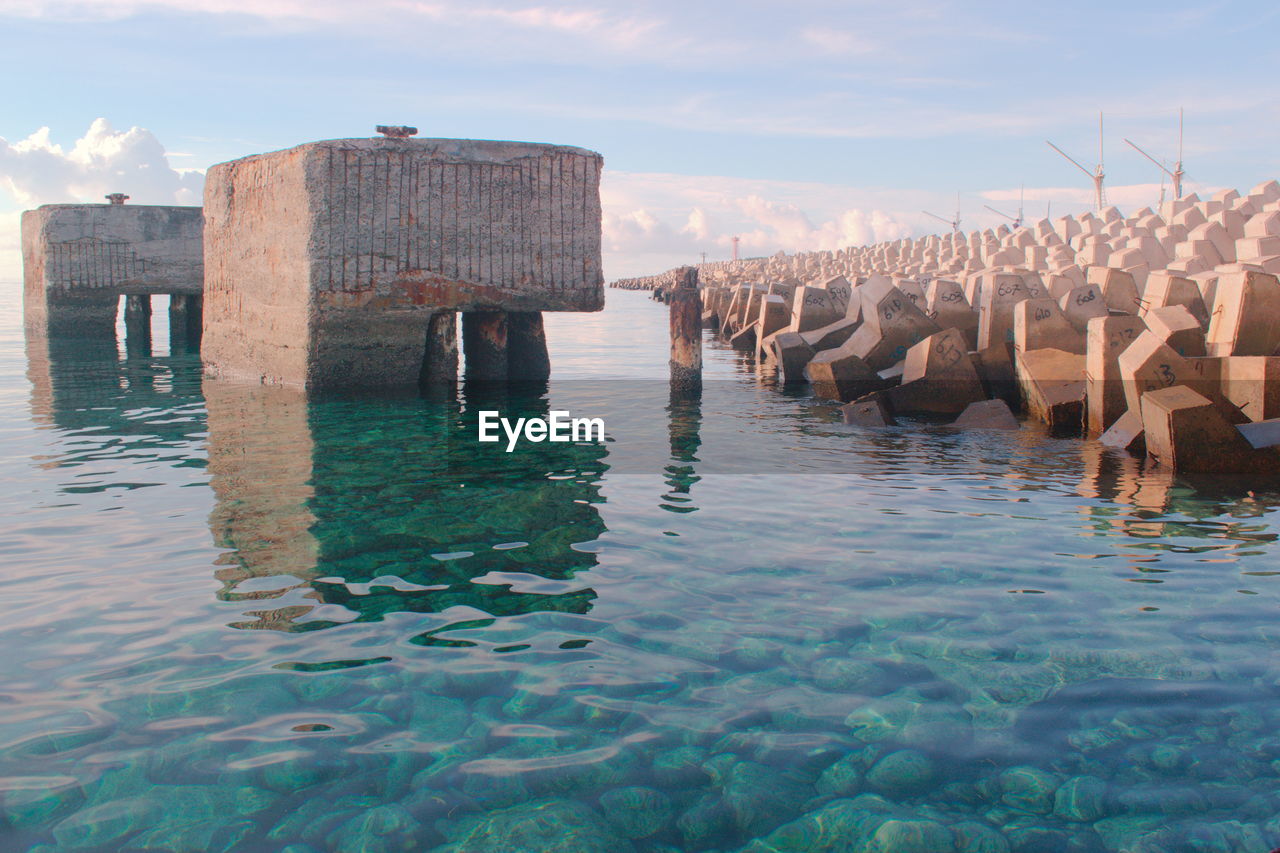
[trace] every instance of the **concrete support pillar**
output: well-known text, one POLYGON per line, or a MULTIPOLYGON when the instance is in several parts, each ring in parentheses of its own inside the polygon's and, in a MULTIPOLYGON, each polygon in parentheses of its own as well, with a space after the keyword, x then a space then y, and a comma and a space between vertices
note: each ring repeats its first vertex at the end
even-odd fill
POLYGON ((202 296, 198 294, 172 294, 170 298, 169 315, 171 351, 175 351, 180 347, 198 348, 202 329, 202 296))
POLYGON ((551 370, 542 316, 541 312, 512 312, 507 314, 508 342, 508 378, 513 381, 531 381, 544 382, 549 379, 551 370))
POLYGON ((508 314, 501 311, 463 312, 462 325, 467 380, 504 381, 508 379, 508 314))
POLYGON ((131 356, 149 356, 152 350, 151 327, 151 311, 150 296, 145 294, 130 294, 126 296, 125 311, 126 337, 126 353, 131 356))
POLYGON ((420 380, 420 384, 426 386, 436 386, 455 383, 457 381, 459 358, 457 332, 457 314, 451 311, 433 314, 428 323, 425 348, 420 380))

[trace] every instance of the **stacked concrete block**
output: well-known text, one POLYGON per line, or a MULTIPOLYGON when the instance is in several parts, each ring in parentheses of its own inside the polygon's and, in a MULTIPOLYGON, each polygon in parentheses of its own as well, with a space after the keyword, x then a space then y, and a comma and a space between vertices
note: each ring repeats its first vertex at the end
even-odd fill
MULTIPOLYGON (((896 413, 937 418, 960 403, 944 400, 930 384, 943 378, 942 353, 964 348, 964 394, 1004 398, 1056 433, 1076 432, 1084 424, 1090 436, 1134 453, 1145 453, 1144 413, 1160 420, 1150 460, 1188 471, 1200 466, 1192 452, 1170 453, 1164 445, 1203 420, 1187 390, 1205 400, 1231 428, 1253 428, 1252 441, 1265 443, 1280 415, 1280 185, 1268 181, 1247 193, 1222 192, 1207 200, 1191 195, 1125 216, 1115 208, 1029 224, 847 248, 833 253, 806 253, 708 265, 712 273, 702 279, 718 293, 711 304, 725 305, 730 336, 753 321, 734 317, 730 307, 746 285, 798 282, 806 294, 841 276, 851 291, 842 316, 821 325, 799 322, 794 301, 789 328, 770 337, 766 357, 792 382, 801 371, 820 394, 846 401, 862 394, 855 407, 868 422, 884 423, 896 413)), ((1234 438, 1222 446, 1244 447, 1234 438)))

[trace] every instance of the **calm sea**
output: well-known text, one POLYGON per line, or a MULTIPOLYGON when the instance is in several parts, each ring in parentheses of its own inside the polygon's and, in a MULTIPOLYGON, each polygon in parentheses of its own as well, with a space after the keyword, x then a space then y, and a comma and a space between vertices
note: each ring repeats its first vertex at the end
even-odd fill
POLYGON ((311 400, 273 389, 202 382, 197 355, 169 342, 163 309, 157 311, 152 349, 23 340, 17 285, 0 286, 0 829, 0 850, 575 851, 1265 851, 1280 844, 1280 550, 1275 512, 1280 492, 1233 480, 1190 482, 1160 476, 1086 441, 1051 439, 1030 424, 1017 433, 963 433, 919 423, 875 431, 841 427, 831 405, 758 379, 749 360, 711 344, 702 399, 671 399, 666 386, 666 309, 638 293, 611 291, 603 314, 549 317, 554 378, 546 389, 461 389, 457 397, 392 396, 311 400), (523 417, 558 410, 606 420, 605 443, 478 445, 475 413, 487 407, 523 417))

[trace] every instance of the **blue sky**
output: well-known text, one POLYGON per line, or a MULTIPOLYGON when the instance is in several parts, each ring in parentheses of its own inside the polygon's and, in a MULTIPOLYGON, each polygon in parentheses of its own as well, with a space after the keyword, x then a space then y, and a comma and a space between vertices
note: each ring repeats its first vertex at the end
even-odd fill
POLYGON ((1280 7, 1262 3, 860 3, 801 0, 794 2, 455 2, 451 0, 259 0, 253 4, 226 0, 0 0, 0 66, 7 80, 0 120, 0 278, 14 279, 15 211, 31 204, 94 198, 112 181, 140 201, 169 202, 198 198, 198 176, 159 175, 163 170, 202 170, 214 162, 321 138, 371 135, 375 123, 415 123, 425 136, 522 139, 580 145, 605 154, 606 274, 648 273, 698 256, 725 257, 733 233, 753 255, 934 231, 922 208, 950 215, 958 191, 966 227, 997 224, 982 204, 1014 209, 1020 185, 1025 185, 1030 215, 1081 210, 1090 190, 1082 176, 1043 145, 1049 137, 1090 167, 1095 162, 1097 112, 1105 112, 1108 185, 1121 207, 1153 203, 1159 195, 1159 172, 1121 142, 1125 135, 1165 158, 1175 155, 1178 107, 1187 111, 1185 160, 1194 188, 1247 187, 1280 174, 1280 106, 1273 68, 1280 7))

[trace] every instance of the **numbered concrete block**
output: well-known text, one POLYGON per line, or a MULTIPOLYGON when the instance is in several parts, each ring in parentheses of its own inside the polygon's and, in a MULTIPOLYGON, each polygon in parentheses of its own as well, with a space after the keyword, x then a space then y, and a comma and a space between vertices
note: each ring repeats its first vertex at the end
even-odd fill
POLYGON ((846 344, 857 355, 875 370, 881 370, 904 358, 908 349, 929 335, 940 331, 936 324, 886 279, 870 280, 858 289, 863 307, 863 322, 846 344))
POLYGON ((1047 425, 1052 435, 1077 435, 1083 427, 1085 396, 1085 356, 1056 349, 1040 349, 1015 353, 1015 363, 1019 386, 1028 414, 1047 425))
POLYGON ((959 428, 974 429, 1019 430, 1021 425, 1007 404, 1002 400, 995 399, 974 402, 968 405, 952 425, 959 428))
POLYGON ((1247 271, 1223 275, 1218 279, 1214 309, 1209 326, 1208 345, 1210 355, 1270 356, 1280 344, 1280 281, 1276 276, 1257 272, 1247 271))
POLYGON ((1142 417, 1148 461, 1176 472, 1198 473, 1255 472, 1273 466, 1274 454, 1257 451, 1211 400, 1186 386, 1180 385, 1151 390, 1142 397, 1142 417))
POLYGON ((1143 295, 1143 306, 1140 314, 1144 316, 1152 309, 1178 305, 1184 306, 1204 328, 1208 326, 1209 313, 1199 287, 1194 281, 1167 271, 1152 272, 1148 278, 1143 295))
POLYGON ((1232 403, 1251 421, 1256 422, 1280 417, 1280 357, 1233 356, 1220 359, 1220 381, 1223 395, 1232 403))
POLYGON ((1098 285, 1109 310, 1130 314, 1138 314, 1141 306, 1138 287, 1132 274, 1124 270, 1103 266, 1090 266, 1086 275, 1087 283, 1098 285))
POLYGON ((1013 321, 1013 306, 1032 296, 1021 275, 1010 273, 990 273, 981 277, 978 287, 979 323, 977 346, 981 351, 998 344, 1012 344, 1014 340, 1013 321))
POLYGON ((416 385, 423 366, 431 318, 440 312, 463 311, 465 344, 468 313, 594 311, 603 308, 599 184, 602 157, 578 148, 510 142, 434 139, 382 138, 328 140, 212 166, 207 173, 204 198, 205 324, 203 355, 208 373, 312 388, 416 385))
POLYGON ((789 328, 793 331, 801 333, 824 327, 843 318, 847 307, 847 302, 836 305, 830 292, 826 288, 810 287, 802 287, 797 290, 793 301, 789 328))
POLYGON ((926 292, 926 314, 942 329, 955 328, 961 331, 967 343, 966 349, 971 349, 976 346, 979 318, 978 313, 972 309, 965 298, 962 286, 957 282, 949 280, 936 280, 931 283, 926 292))
POLYGON ((1142 412, 1141 399, 1148 392, 1179 385, 1186 385, 1201 393, 1214 394, 1203 379, 1203 374, 1194 367, 1188 359, 1178 354, 1154 333, 1148 330, 1143 332, 1119 355, 1118 364, 1127 407, 1135 411, 1142 412))
POLYGON ((1084 355, 1085 349, 1084 334, 1070 323, 1060 307, 1051 297, 1026 299, 1014 306, 1014 345, 1016 353, 1040 349, 1056 349, 1084 355))
POLYGON ((837 275, 826 279, 819 287, 826 290, 831 300, 832 306, 838 310, 841 317, 845 316, 853 291, 853 284, 843 275, 837 275))
POLYGON ((1097 317, 1106 317, 1109 312, 1100 288, 1096 285, 1084 285, 1070 290, 1060 298, 1059 306, 1069 323, 1079 332, 1086 333, 1089 321, 1097 317))
POLYGON ((1148 310, 1143 316, 1147 328, 1177 353, 1185 357, 1202 357, 1206 355, 1205 333, 1199 322, 1184 305, 1172 305, 1148 310))
POLYGON ((930 336, 914 346, 906 353, 901 378, 903 384, 886 392, 895 413, 958 413, 974 401, 985 399, 985 390, 967 350, 963 335, 956 329, 949 329, 930 336))

